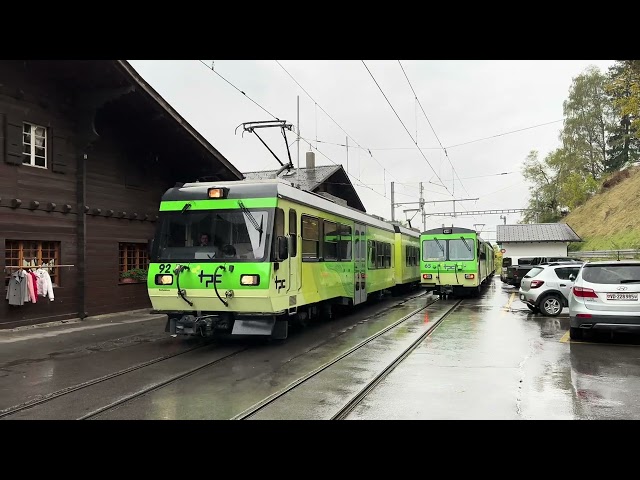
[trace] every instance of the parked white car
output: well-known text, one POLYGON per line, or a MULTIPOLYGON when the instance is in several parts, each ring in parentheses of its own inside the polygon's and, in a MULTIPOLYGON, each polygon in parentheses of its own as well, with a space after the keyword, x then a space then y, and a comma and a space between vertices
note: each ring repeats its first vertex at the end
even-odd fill
POLYGON ((568 306, 568 300, 573 284, 571 277, 576 278, 581 266, 574 262, 569 263, 553 263, 533 267, 522 279, 519 290, 519 298, 533 313, 540 313, 546 316, 559 316, 563 309, 568 306))
POLYGON ((583 265, 576 278, 569 301, 570 329, 570 338, 575 339, 582 339, 584 331, 599 330, 624 331, 640 332, 640 261, 614 260, 610 261, 589 262, 583 265))

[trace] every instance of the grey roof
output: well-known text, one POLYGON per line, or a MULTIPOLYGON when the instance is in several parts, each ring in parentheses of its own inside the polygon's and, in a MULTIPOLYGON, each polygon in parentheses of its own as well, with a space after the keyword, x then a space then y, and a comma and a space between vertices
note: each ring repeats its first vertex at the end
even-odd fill
POLYGON ((506 225, 497 225, 497 243, 513 243, 536 242, 578 242, 583 241, 567 223, 546 223, 544 224, 528 224, 506 225))
MULTIPOLYGON (((303 190, 313 191, 329 177, 342 167, 339 165, 327 165, 325 166, 317 166, 313 169, 301 168, 297 171, 295 168, 289 172, 283 171, 278 177, 300 185, 303 190), (296 178, 296 171, 299 173, 296 178)), ((270 170, 266 171, 248 172, 243 173, 246 179, 258 180, 271 179, 275 179, 278 170, 270 170)))

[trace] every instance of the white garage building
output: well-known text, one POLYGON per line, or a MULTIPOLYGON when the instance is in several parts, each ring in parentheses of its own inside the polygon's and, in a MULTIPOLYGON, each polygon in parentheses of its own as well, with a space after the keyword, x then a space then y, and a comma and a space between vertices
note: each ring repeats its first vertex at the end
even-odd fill
POLYGON ((504 250, 503 257, 511 257, 514 261, 521 257, 554 256, 568 256, 568 246, 570 242, 581 242, 582 240, 567 223, 546 223, 544 224, 532 224, 498 225, 496 243, 504 250))

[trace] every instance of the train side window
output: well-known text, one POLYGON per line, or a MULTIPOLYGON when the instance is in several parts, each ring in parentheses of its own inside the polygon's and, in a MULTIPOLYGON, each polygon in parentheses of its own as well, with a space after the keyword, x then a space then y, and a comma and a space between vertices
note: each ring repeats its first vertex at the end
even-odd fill
POLYGON ((297 215, 295 210, 290 209, 289 214, 289 235, 291 239, 289 257, 297 257, 297 215))
POLYGON ((339 242, 338 246, 339 250, 339 259, 342 261, 351 261, 352 257, 352 231, 351 226, 339 224, 339 242))
POLYGON ((368 257, 369 269, 373 269, 377 268, 376 265, 376 241, 371 240, 367 242, 368 244, 368 257))
POLYGON ((302 244, 302 256, 303 260, 318 260, 319 256, 319 219, 305 215, 301 215, 302 244))
POLYGON ((391 244, 389 243, 384 243, 384 267, 387 268, 391 268, 391 244))
POLYGON ((324 220, 324 242, 323 259, 326 261, 333 261, 338 260, 338 237, 337 224, 334 222, 324 220))
POLYGON ((274 234, 272 252, 272 256, 275 260, 277 249, 277 236, 284 236, 284 226, 285 228, 284 221, 284 211, 280 207, 275 209, 274 234))
POLYGON ((376 253, 377 259, 376 264, 376 268, 384 268, 384 243, 380 242, 376 242, 376 253))
POLYGON ((405 246, 405 255, 406 259, 405 260, 405 264, 406 266, 410 266, 411 256, 411 247, 409 246, 405 246))

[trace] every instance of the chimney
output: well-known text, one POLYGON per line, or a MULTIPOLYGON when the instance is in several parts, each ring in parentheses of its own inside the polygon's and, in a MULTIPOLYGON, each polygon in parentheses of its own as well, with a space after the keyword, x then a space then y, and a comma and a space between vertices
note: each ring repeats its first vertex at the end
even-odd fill
POLYGON ((306 164, 307 174, 308 178, 315 181, 316 176, 315 167, 315 153, 311 151, 307 151, 309 152, 306 152, 306 164))
POLYGON ((315 167, 315 153, 311 151, 307 152, 306 153, 306 168, 309 169, 314 169, 315 167))

